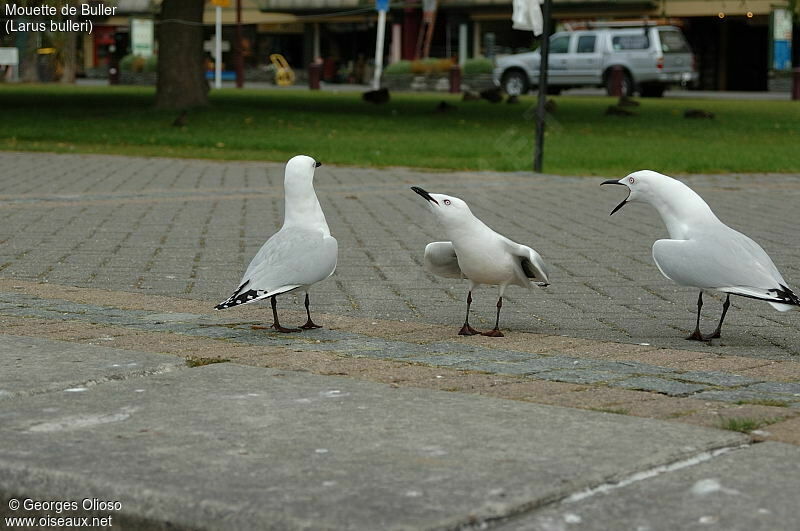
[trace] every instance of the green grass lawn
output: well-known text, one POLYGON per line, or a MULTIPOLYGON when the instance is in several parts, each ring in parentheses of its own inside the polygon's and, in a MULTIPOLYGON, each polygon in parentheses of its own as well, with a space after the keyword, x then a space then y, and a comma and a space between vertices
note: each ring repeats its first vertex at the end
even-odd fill
MULTIPOLYGON (((532 163, 535 96, 526 96, 519 105, 493 104, 484 101, 461 103, 459 95, 394 93, 389 104, 377 106, 360 101, 360 93, 224 89, 212 92, 210 107, 189 112, 185 128, 171 125, 178 112, 155 110, 153 88, 0 85, 0 149, 211 158, 215 159, 283 161, 301 152, 328 163, 368 166, 397 165, 441 169, 499 170, 530 170, 532 163), (442 99, 458 107, 442 114, 433 110, 442 99)), ((667 173, 800 172, 800 101, 733 101, 642 99, 634 117, 605 116, 604 110, 615 101, 608 97, 555 97, 557 109, 549 118, 545 144, 545 172, 558 174, 616 176, 647 167, 667 173), (682 111, 696 107, 716 113, 715 119, 685 119, 682 111)))

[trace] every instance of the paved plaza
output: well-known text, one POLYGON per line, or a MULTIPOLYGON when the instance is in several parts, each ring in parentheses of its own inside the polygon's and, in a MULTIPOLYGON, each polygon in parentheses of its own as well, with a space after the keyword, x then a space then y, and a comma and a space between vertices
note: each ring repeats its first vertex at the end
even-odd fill
MULTIPOLYGON (((577 177, 487 172, 427 172, 402 168, 368 169, 324 165, 316 171, 315 188, 340 251, 336 274, 311 289, 312 316, 326 328, 290 336, 251 328, 272 318, 267 304, 216 312, 212 306, 228 297, 253 254, 281 224, 283 164, 8 152, 0 156, 0 361, 9 369, 0 374, 0 444, 0 498, 107 494, 126 502, 118 518, 129 528, 447 529, 494 526, 505 529, 671 529, 704 523, 708 529, 785 529, 798 515, 784 493, 797 489, 800 436, 800 332, 797 312, 779 313, 763 302, 734 297, 721 338, 705 345, 683 339, 693 327, 697 292, 666 281, 652 262, 650 247, 667 232, 653 208, 635 203, 609 218, 626 191, 598 184, 617 175, 577 177), (465 313, 466 282, 431 276, 421 267, 424 245, 444 237, 423 200, 408 188, 413 185, 463 198, 490 227, 538 250, 551 269, 549 288, 508 289, 500 321, 506 338, 457 337, 465 313), (748 436, 729 429, 731 419, 752 423, 748 436), (650 507, 647 492, 664 493, 664 505, 650 507)), ((793 288, 800 288, 800 213, 791 207, 800 199, 800 175, 683 176, 725 222, 760 242, 793 288)), ((497 288, 484 286, 475 293, 471 321, 476 328, 492 328, 497 288)), ((282 325, 305 319, 300 296, 279 297, 282 325)), ((719 318, 723 298, 709 294, 703 309, 703 330, 710 333, 719 318)), ((3 500, 0 516, 17 516, 3 500)))
MULTIPOLYGON (((341 252, 335 276, 312 289, 313 309, 328 313, 445 324, 457 330, 463 320, 466 282, 430 276, 421 266, 424 245, 444 237, 422 199, 408 189, 411 185, 464 198, 478 217, 503 234, 537 249, 551 268, 551 285, 545 289, 510 288, 502 316, 502 327, 512 331, 562 335, 673 348, 699 348, 683 339, 693 327, 697 291, 668 282, 657 270, 650 255, 653 242, 667 233, 655 211, 645 204, 630 205, 610 218, 608 214, 624 196, 624 190, 598 186, 604 177, 562 177, 512 173, 429 173, 404 169, 368 169, 322 166, 315 177, 317 193, 341 252)), ((281 223, 283 164, 229 163, 188 160, 2 153, 0 275, 4 278, 198 299, 212 305, 226 298, 237 284, 249 260, 281 223)), ((800 217, 791 206, 800 198, 800 176, 765 175, 761 176, 691 176, 685 181, 706 199, 722 220, 752 237, 766 249, 791 286, 800 286, 800 217)), ((779 313, 765 303, 734 297, 722 340, 703 348, 714 352, 773 359, 792 359, 800 353, 800 329, 795 312, 779 313)), ((475 295, 475 324, 492 326, 497 289, 483 286, 475 295)), ((706 297, 704 328, 709 332, 719 319, 722 298, 706 297)), ((281 307, 299 307, 295 296, 282 297, 281 307)))

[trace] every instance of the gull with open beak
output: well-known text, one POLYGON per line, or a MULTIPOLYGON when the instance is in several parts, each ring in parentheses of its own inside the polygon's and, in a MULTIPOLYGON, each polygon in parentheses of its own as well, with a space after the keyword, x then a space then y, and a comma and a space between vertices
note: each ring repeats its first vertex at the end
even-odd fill
POLYGON ((497 233, 473 215, 467 204, 459 198, 441 194, 432 194, 416 186, 410 188, 425 199, 451 241, 431 242, 425 248, 424 263, 427 270, 435 275, 450 278, 466 278, 469 282, 465 323, 459 331, 459 335, 473 335, 481 333, 486 336, 503 337, 499 327, 499 316, 506 287, 513 284, 530 289, 532 282, 543 287, 549 284, 547 268, 540 255, 532 248, 517 243, 497 233), (469 325, 469 315, 473 292, 480 284, 497 285, 499 290, 495 328, 487 332, 479 332, 469 325))
POLYGON ((626 186, 629 195, 611 211, 612 215, 628 203, 639 202, 648 203, 657 210, 667 228, 670 238, 655 241, 652 250, 653 258, 660 272, 667 278, 681 285, 699 288, 696 329, 687 339, 705 341, 720 337, 722 325, 729 307, 731 294, 765 301, 781 312, 800 308, 800 299, 789 287, 766 252, 752 239, 722 223, 703 199, 683 182, 647 169, 632 173, 620 180, 608 180, 600 183, 626 186), (715 290, 727 294, 722 314, 715 332, 707 336, 702 335, 699 327, 703 290, 715 290))

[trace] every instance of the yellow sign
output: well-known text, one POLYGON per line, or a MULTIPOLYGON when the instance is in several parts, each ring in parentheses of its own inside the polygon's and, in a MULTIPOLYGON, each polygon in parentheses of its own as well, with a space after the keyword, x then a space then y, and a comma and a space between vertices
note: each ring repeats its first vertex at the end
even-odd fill
POLYGON ((218 7, 226 8, 230 7, 230 0, 211 0, 211 4, 218 7))
POLYGON ((271 54, 270 59, 275 69, 275 81, 278 86, 288 86, 293 84, 295 80, 295 74, 282 54, 271 54))

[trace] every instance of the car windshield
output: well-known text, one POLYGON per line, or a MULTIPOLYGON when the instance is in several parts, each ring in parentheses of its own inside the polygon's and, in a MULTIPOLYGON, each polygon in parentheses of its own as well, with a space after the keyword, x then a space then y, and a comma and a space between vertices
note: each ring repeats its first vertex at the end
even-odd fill
POLYGON ((659 34, 663 53, 690 53, 690 50, 683 36, 679 31, 667 29, 660 29, 659 34))

